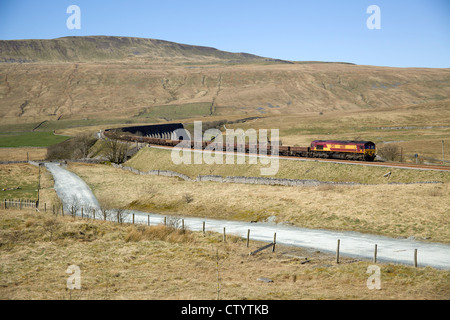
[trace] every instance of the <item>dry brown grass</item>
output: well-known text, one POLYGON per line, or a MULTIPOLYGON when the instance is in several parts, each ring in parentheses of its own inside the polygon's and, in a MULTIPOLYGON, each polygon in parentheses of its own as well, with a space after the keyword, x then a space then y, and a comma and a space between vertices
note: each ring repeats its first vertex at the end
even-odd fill
POLYGON ((191 243, 195 241, 195 237, 190 231, 186 230, 182 230, 177 228, 173 228, 162 225, 152 226, 140 226, 138 225, 129 229, 125 238, 125 242, 136 242, 144 240, 155 240, 164 241, 172 243, 191 243))
POLYGON ((110 222, 76 219, 29 211, 0 210, 0 299, 151 299, 214 300, 217 296, 216 251, 219 255, 221 299, 261 299, 265 300, 310 299, 450 299, 449 272, 430 268, 416 268, 392 264, 377 264, 381 269, 381 290, 369 290, 366 285, 369 262, 343 258, 340 264, 334 263, 334 256, 298 248, 278 246, 276 252, 264 251, 254 256, 248 256, 248 252, 260 246, 258 242, 250 241, 250 248, 246 248, 245 241, 238 239, 222 243, 220 234, 210 233, 187 232, 188 238, 180 241, 179 234, 175 240, 167 239, 167 235, 178 232, 159 226, 153 227, 122 225, 110 222), (81 290, 70 291, 65 287, 68 276, 66 272, 69 265, 78 265, 81 271, 81 290), (43 226, 53 219, 57 222, 51 240, 50 233, 43 226), (272 283, 257 281, 260 276, 272 279, 272 283), (309 263, 303 263, 302 257, 308 257, 309 263))
MULTIPOLYGON (((366 271, 371 262, 342 258, 342 263, 338 265, 334 262, 334 256, 300 248, 278 246, 275 255, 266 250, 255 256, 248 256, 249 252, 261 246, 259 242, 250 241, 250 248, 246 248, 244 239, 229 234, 226 244, 222 242, 222 235, 209 232, 204 236, 200 233, 159 226, 150 227, 57 216, 32 210, 11 210, 0 210, 0 299, 215 299, 217 295, 216 251, 220 254, 220 299, 450 299, 449 271, 377 263, 381 268, 382 290, 369 290, 366 286, 367 276, 366 271), (74 263, 81 268, 82 290, 66 290, 67 268, 74 263), (258 277, 271 278, 273 283, 257 281, 258 277), (303 257, 308 257, 309 262, 302 265, 303 257)), ((407 229, 420 224, 426 234, 435 228, 436 237, 431 238, 437 241, 446 234, 445 223, 449 219, 444 210, 441 217, 433 215, 428 210, 449 207, 442 201, 448 193, 448 185, 356 187, 350 188, 327 186, 308 188, 291 188, 239 185, 239 192, 246 197, 236 195, 236 185, 208 183, 194 184, 163 177, 141 176, 100 165, 71 164, 70 168, 88 181, 99 198, 113 200, 115 204, 124 204, 136 200, 162 205, 161 212, 168 212, 168 207, 178 213, 219 216, 252 220, 259 213, 261 219, 276 212, 277 219, 298 219, 297 224, 309 223, 327 226, 327 216, 319 214, 303 215, 304 210, 314 208, 313 204, 322 200, 341 201, 354 197, 361 198, 370 194, 383 194, 385 198, 401 196, 407 209, 422 206, 410 215, 389 214, 379 218, 378 222, 385 219, 384 232, 395 227, 395 222, 407 229), (188 204, 183 198, 187 190, 194 200, 188 204), (293 216, 288 216, 289 208, 302 208, 293 216), (425 208, 426 200, 431 201, 432 208, 425 208), (423 193, 423 204, 417 197, 423 193)), ((337 216, 329 225, 345 222, 350 229, 358 225, 353 211, 333 212, 337 216)), ((26 165, 16 165, 11 168, 17 177, 30 176, 28 170, 36 170, 26 165)), ((55 196, 51 179, 46 172, 42 181, 49 195, 55 196)), ((377 218, 379 203, 372 214, 366 211, 367 217, 359 216, 360 221, 377 218)), ((382 208, 398 208, 399 204, 391 202, 382 208)))
POLYGON ((450 217, 448 213, 450 187, 449 183, 439 184, 345 186, 326 185, 317 187, 292 187, 234 184, 207 182, 188 182, 173 178, 154 176, 142 176, 104 165, 70 164, 69 168, 84 179, 88 183, 99 200, 112 202, 116 206, 126 206, 138 210, 168 214, 242 220, 246 221, 263 220, 275 215, 277 222, 287 222, 302 227, 357 231, 396 237, 407 237, 412 236, 432 241, 449 243, 448 228, 450 217), (194 201, 188 203, 183 199, 187 191, 194 201))
POLYGON ((25 147, 21 148, 0 148, 0 161, 17 161, 38 160, 42 160, 46 159, 47 153, 47 148, 28 148, 25 147), (26 158, 28 153, 28 159, 26 158))
POLYGON ((68 118, 104 118, 105 114, 116 118, 124 115, 137 114, 147 106, 209 102, 216 101, 216 114, 225 116, 249 114, 263 116, 270 114, 312 112, 343 110, 357 110, 401 105, 433 100, 439 101, 448 96, 448 69, 387 68, 338 64, 281 64, 203 65, 199 65, 188 68, 184 65, 152 63, 99 63, 5 64, 0 67, 1 72, 9 76, 0 88, 3 97, 0 113, 8 122, 21 121, 55 120, 61 114, 68 118), (27 92, 33 92, 28 101, 27 108, 21 113, 20 107, 27 92), (42 85, 36 86, 35 79, 40 79, 42 85), (72 100, 67 97, 78 97, 72 100), (420 98, 416 94, 419 90, 420 98))

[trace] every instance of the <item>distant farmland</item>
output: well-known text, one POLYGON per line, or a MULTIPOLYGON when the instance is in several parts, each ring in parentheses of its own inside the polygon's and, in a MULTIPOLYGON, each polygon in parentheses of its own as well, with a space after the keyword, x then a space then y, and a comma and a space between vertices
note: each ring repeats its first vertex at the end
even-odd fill
POLYGON ((51 132, 16 132, 12 133, 0 133, 0 148, 13 147, 45 147, 62 142, 70 138, 71 137, 65 136, 61 136, 55 135, 51 132))

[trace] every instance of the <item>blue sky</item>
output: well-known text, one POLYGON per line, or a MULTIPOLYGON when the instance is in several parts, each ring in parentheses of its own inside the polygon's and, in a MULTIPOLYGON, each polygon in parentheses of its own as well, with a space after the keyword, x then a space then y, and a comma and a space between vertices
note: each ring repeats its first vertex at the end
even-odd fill
POLYGON ((343 1, 329 0, 270 0, 210 1, 196 0, 165 0, 161 1, 121 0, 67 0, 14 1, 0 0, 0 40, 25 39, 48 39, 69 36, 98 35, 128 36, 159 39, 194 45, 211 46, 225 51, 250 53, 273 58, 302 61, 339 61, 370 65, 404 67, 441 67, 450 68, 450 0, 347 0, 343 1), (78 5, 81 10, 81 30, 69 30, 65 24, 70 15, 65 12, 70 5, 78 5), (365 23, 370 16, 366 11, 370 5, 377 5, 381 11, 381 30, 370 30, 365 23))

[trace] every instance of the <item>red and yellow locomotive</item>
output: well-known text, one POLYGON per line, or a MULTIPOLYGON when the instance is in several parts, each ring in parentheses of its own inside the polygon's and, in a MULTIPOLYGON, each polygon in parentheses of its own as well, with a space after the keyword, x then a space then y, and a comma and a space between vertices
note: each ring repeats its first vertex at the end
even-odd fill
POLYGON ((376 154, 376 147, 374 142, 368 141, 346 141, 324 140, 316 140, 311 143, 310 149, 314 156, 318 156, 320 157, 324 155, 329 158, 338 159, 357 160, 374 161, 376 154))

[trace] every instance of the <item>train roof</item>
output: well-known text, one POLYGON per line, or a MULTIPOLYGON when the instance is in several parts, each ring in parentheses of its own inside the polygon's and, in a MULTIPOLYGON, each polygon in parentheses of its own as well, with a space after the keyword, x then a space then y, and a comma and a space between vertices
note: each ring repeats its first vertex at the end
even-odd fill
POLYGON ((371 141, 363 141, 345 140, 314 140, 316 141, 312 141, 312 143, 328 143, 345 144, 349 144, 347 143, 356 144, 368 144, 366 143, 376 144, 371 141))

